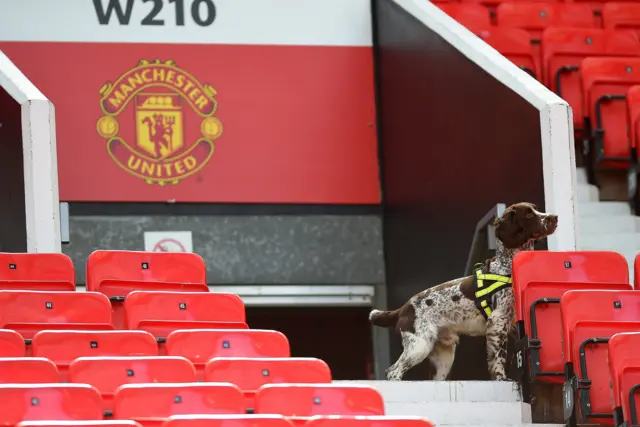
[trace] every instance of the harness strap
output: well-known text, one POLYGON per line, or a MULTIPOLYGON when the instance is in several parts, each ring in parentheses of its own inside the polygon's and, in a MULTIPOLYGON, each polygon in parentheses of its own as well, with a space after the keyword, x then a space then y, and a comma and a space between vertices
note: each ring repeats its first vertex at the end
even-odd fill
POLYGON ((490 317, 493 311, 491 304, 491 297, 500 290, 505 287, 511 287, 513 282, 511 276, 505 276, 494 274, 484 273, 485 269, 480 265, 476 265, 474 272, 475 296, 476 299, 475 304, 486 319, 490 317))

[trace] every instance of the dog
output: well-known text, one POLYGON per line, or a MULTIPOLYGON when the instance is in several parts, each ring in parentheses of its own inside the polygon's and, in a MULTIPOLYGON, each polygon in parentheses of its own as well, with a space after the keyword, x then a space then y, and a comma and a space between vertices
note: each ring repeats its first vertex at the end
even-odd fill
POLYGON ((473 275, 443 283, 416 294, 398 309, 391 311, 371 310, 369 317, 370 324, 382 327, 395 327, 402 339, 403 351, 400 357, 386 372, 388 380, 401 380, 405 373, 428 358, 435 367, 434 380, 445 380, 452 367, 460 334, 472 336, 486 336, 489 374, 493 380, 506 381, 507 338, 515 322, 515 300, 510 278, 513 258, 520 251, 533 249, 534 243, 552 234, 557 228, 558 216, 538 211, 536 205, 529 203, 518 203, 508 207, 501 216, 494 221, 497 248, 495 257, 487 260, 483 266, 477 268, 473 275), (490 284, 493 278, 497 278, 495 287, 490 284), (491 291, 482 297, 482 289, 491 291))

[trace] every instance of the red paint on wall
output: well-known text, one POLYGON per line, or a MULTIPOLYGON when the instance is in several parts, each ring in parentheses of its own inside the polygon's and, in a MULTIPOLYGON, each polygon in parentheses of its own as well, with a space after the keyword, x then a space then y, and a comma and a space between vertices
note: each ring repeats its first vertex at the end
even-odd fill
POLYGON ((376 204, 380 202, 375 113, 372 52, 370 47, 283 46, 2 42, 0 47, 41 91, 54 102, 56 112, 60 197, 64 201, 165 201, 174 199, 181 202, 376 204), (130 98, 120 113, 100 101, 105 93, 113 98, 119 77, 140 65, 141 60, 152 61, 175 61, 176 75, 182 73, 195 81, 186 91, 165 83, 164 87, 152 84, 137 94, 121 93, 120 100, 130 98), (176 150, 153 149, 153 136, 160 136, 163 122, 167 130, 172 126, 171 137, 176 150), (145 173, 135 176, 127 167, 135 164, 134 153, 149 163, 145 173), (172 170, 172 179, 156 179, 163 171, 149 169, 155 161, 172 170), (189 150, 195 160, 176 166, 165 166, 189 150), (113 129, 114 118, 117 123, 118 141, 108 142, 110 135, 100 135, 98 129, 113 129), (167 111, 161 117, 144 109, 163 101, 167 111), (213 116, 211 110, 207 100, 218 103, 213 116), (140 127, 143 121, 149 127, 147 135, 140 127), (148 98, 160 94, 161 101, 148 98), (214 90, 207 96, 207 84, 214 90), (176 175, 194 172, 180 179, 176 175), (99 120, 110 113, 112 118, 99 120))

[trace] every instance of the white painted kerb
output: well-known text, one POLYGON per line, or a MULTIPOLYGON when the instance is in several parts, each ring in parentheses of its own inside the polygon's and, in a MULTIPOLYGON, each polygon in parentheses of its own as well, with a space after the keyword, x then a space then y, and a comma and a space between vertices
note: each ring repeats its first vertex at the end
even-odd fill
POLYGON ((426 0, 391 0, 441 37, 488 73, 508 87, 540 111, 541 138, 543 162, 543 171, 546 211, 559 215, 559 228, 548 240, 549 250, 575 250, 577 246, 577 186, 573 132, 573 122, 571 109, 567 103, 525 72, 521 70, 478 37, 426 0))
POLYGON ((55 114, 53 105, 20 71, 0 50, 0 86, 21 105, 22 137, 24 166, 25 204, 27 243, 27 252, 61 252, 57 158, 55 132, 55 114))

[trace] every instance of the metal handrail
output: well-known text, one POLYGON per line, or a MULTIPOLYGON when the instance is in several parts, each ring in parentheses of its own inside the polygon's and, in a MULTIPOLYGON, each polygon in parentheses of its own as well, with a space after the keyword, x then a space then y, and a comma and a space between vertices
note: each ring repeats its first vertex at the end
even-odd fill
POLYGON ((474 263, 481 259, 486 250, 481 250, 479 236, 482 234, 486 234, 487 246, 488 251, 497 249, 495 234, 493 223, 496 218, 501 216, 506 209, 506 205, 503 203, 498 203, 491 208, 477 223, 465 268, 464 276, 472 273, 474 263))

